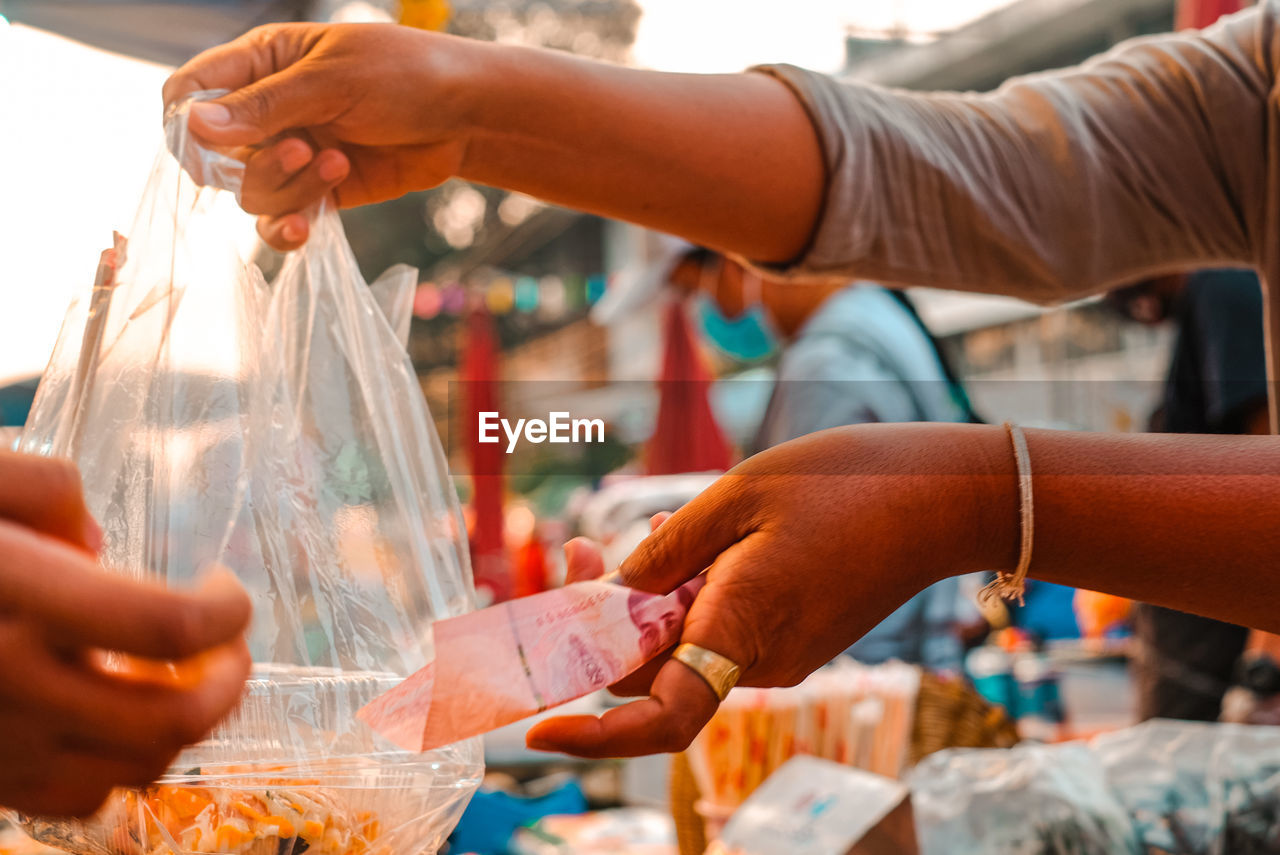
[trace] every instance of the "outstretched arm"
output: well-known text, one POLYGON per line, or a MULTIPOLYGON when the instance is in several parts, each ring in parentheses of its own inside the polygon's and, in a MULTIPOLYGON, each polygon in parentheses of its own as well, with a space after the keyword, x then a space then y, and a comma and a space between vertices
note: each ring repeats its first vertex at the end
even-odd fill
POLYGON ((168 81, 166 101, 203 87, 237 90, 193 115, 192 128, 209 143, 259 147, 283 132, 305 137, 271 144, 251 157, 243 204, 266 217, 265 234, 279 246, 299 244, 307 226, 294 212, 333 187, 343 204, 359 204, 417 190, 456 175, 677 234, 721 250, 800 271, 1060 300, 1161 270, 1208 264, 1258 264, 1265 236, 1276 232, 1264 200, 1276 182, 1266 105, 1275 79, 1277 0, 1263 4, 1204 34, 1172 35, 1138 42, 1080 69, 1025 78, 988 95, 906 93, 853 84, 783 66, 743 75, 675 75, 610 66, 554 52, 482 43, 384 25, 266 27, 194 59, 168 81))
POLYGON ((250 212, 264 215, 263 236, 279 248, 299 245, 305 237, 306 222, 295 213, 332 188, 343 205, 365 204, 434 185, 454 175, 523 192, 568 206, 634 222, 768 260, 781 261, 798 255, 813 229, 825 179, 817 138, 802 107, 784 84, 763 75, 683 75, 641 71, 586 60, 557 52, 485 43, 387 25, 284 25, 261 28, 196 58, 174 74, 165 87, 166 104, 201 89, 234 89, 230 95, 192 110, 191 129, 209 144, 244 149, 249 165, 242 202, 250 212))
MULTIPOLYGON (((939 578, 972 571, 1014 568, 1019 552, 1019 504, 1014 457, 1006 431, 996 426, 909 424, 841 427, 782 444, 745 461, 668 519, 621 566, 624 581, 645 590, 667 592, 708 567, 708 581, 688 613, 682 639, 720 653, 741 664, 746 685, 790 685, 824 664, 918 591, 939 578)), ((1130 435, 1028 430, 1035 513, 1032 577, 1115 594, 1265 629, 1280 630, 1280 578, 1270 570, 1280 558, 1280 447, 1269 437, 1130 435)), ((668 662, 656 672, 649 697, 602 716, 552 719, 530 732, 535 747, 599 756, 680 750, 702 727, 717 707, 713 693, 683 664, 668 662)))

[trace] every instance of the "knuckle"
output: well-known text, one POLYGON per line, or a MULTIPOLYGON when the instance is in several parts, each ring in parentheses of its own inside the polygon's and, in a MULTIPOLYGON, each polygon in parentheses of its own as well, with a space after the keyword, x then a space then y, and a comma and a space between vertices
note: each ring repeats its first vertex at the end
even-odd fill
POLYGON ((308 25, 295 22, 274 22, 259 25, 250 31, 252 38, 256 39, 259 44, 264 46, 272 44, 279 37, 306 27, 308 25))
POLYGON ((260 46, 264 46, 270 42, 279 31, 282 25, 279 23, 269 23, 256 26, 247 32, 244 37, 247 42, 260 46))
POLYGON ((286 24, 278 23, 268 23, 253 28, 241 37, 246 45, 252 49, 265 52, 270 56, 270 52, 286 24))
POLYGON ((268 87, 259 85, 251 87, 243 91, 241 98, 241 107, 253 120, 260 120, 271 114, 275 99, 268 87))

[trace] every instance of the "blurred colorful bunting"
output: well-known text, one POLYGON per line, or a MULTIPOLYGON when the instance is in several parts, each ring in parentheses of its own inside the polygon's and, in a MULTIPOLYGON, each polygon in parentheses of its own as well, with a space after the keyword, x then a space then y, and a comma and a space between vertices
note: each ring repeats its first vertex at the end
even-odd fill
POLYGON ((539 300, 539 288, 538 283, 532 276, 521 276, 515 282, 515 308, 521 312, 531 312, 538 308, 539 300))
POLYGON ((413 308, 414 315, 421 319, 429 319, 435 317, 440 311, 442 307, 442 298, 440 290, 430 282, 424 282, 419 284, 415 293, 413 308))

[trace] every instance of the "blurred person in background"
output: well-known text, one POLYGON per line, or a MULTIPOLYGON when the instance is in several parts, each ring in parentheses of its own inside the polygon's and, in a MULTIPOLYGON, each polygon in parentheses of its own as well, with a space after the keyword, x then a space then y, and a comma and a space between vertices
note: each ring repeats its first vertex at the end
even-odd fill
MULTIPOLYGON (((1269 434, 1262 292, 1257 275, 1247 270, 1214 269, 1150 279, 1110 293, 1107 301, 1129 319, 1148 325, 1174 321, 1177 333, 1161 401, 1150 422, 1152 431, 1194 434, 1269 434)), ((1140 717, 1212 721, 1218 720, 1224 698, 1250 634, 1245 627, 1141 602, 1134 611, 1135 634, 1138 642, 1136 660, 1140 717)), ((1261 646, 1261 633, 1253 644, 1261 646)))
MULTIPOLYGON (((672 285, 693 298, 703 334, 723 353, 746 362, 759 357, 766 349, 781 348, 773 390, 750 454, 813 432, 843 425, 886 422, 980 422, 944 353, 905 294, 872 283, 827 281, 792 283, 762 274, 703 247, 693 247, 677 260, 668 277, 672 285)), ((893 660, 922 665, 936 672, 960 673, 965 649, 960 636, 986 624, 974 603, 962 595, 960 577, 948 577, 917 594, 850 646, 845 654, 871 665, 893 660)))
MULTIPOLYGON (((458 177, 673 234, 793 278, 838 277, 1011 295, 1050 303, 1102 292, 1140 278, 1215 265, 1255 267, 1273 291, 1280 286, 1280 103, 1280 0, 1263 1, 1209 29, 1135 40, 1082 67, 1011 80, 990 94, 895 91, 778 64, 743 74, 670 74, 596 63, 553 51, 478 42, 392 26, 284 25, 261 28, 201 55, 171 76, 162 94, 170 105, 199 90, 231 90, 190 110, 194 137, 247 160, 240 204, 260 217, 259 232, 278 249, 301 246, 308 237, 307 207, 330 193, 341 207, 380 201, 458 177)), ((1070 432, 949 423, 835 427, 773 447, 743 462, 670 518, 623 562, 619 578, 634 588, 667 592, 706 570, 709 577, 682 626, 682 642, 731 661, 743 685, 791 685, 837 654, 922 589, 948 576, 995 568, 1010 575, 1004 593, 1017 595, 1016 572, 1280 632, 1280 578, 1270 571, 1280 553, 1280 444, 1271 438, 1070 432)), ((589 756, 622 756, 683 749, 712 716, 720 695, 693 666, 666 660, 641 690, 646 697, 600 716, 549 719, 528 732, 530 746, 589 756)), ((1267 301, 1268 340, 1280 345, 1280 298, 1267 301)), ((1280 377, 1280 348, 1269 349, 1270 377, 1280 377)))

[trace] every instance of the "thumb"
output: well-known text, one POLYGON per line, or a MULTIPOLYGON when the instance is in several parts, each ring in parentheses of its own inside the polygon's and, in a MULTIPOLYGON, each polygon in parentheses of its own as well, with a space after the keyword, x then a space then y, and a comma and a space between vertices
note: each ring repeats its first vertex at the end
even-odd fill
POLYGON ((722 477, 696 497, 667 518, 663 519, 618 567, 621 580, 627 586, 654 593, 668 593, 699 574, 713 563, 719 555, 753 530, 752 513, 740 487, 744 476, 730 474, 722 477))
POLYGON ((307 72, 304 62, 268 76, 214 100, 197 102, 191 105, 189 127, 196 136, 209 143, 220 146, 250 146, 259 144, 287 130, 304 128, 325 124, 340 110, 332 109, 332 88, 325 94, 313 73, 307 72))

